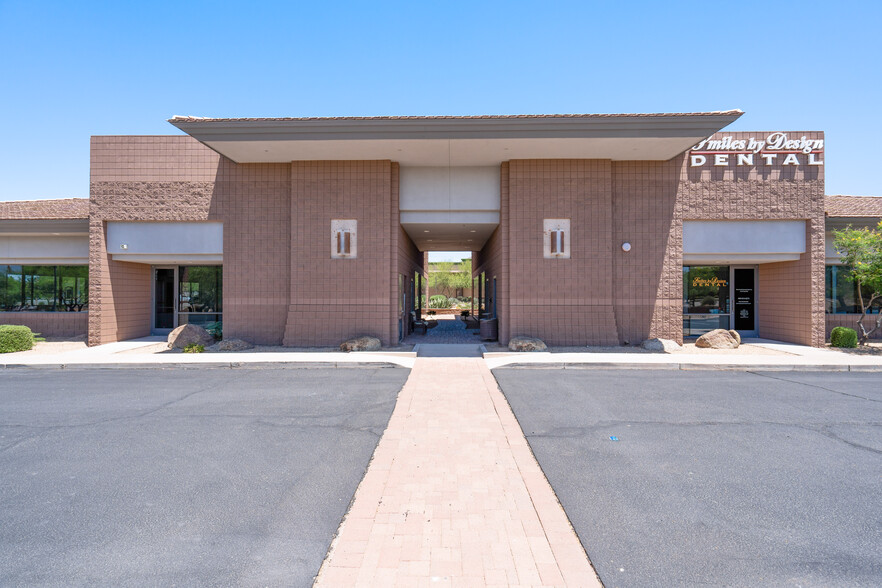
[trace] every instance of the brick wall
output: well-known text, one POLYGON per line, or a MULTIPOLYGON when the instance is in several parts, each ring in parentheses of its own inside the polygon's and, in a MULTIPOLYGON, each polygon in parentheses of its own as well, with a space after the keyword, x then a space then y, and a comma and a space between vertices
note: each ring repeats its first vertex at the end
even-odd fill
MULTIPOLYGON (((860 314, 826 314, 825 317, 826 328, 825 332, 826 340, 829 340, 830 334, 833 328, 840 326, 855 329, 860 337, 860 332, 857 326, 857 322, 861 316, 860 314)), ((874 315, 868 315, 864 322, 864 324, 868 330, 873 328, 875 321, 878 318, 878 314, 874 315)), ((878 340, 882 339, 882 329, 879 329, 871 336, 871 340, 878 340)))
POLYGON ((823 220, 820 227, 811 227, 816 221, 807 221, 807 250, 798 261, 764 264, 760 264, 758 274, 759 280, 757 310, 759 321, 759 333, 761 337, 821 347, 824 343, 826 326, 824 317, 823 300, 824 287, 823 220), (819 241, 816 234, 820 234, 820 245, 815 241, 819 241), (820 264, 820 272, 815 270, 820 264))
POLYGON ((144 336, 150 333, 152 275, 150 265, 113 261, 106 251, 106 222, 111 221, 187 221, 220 220, 211 211, 220 156, 189 137, 165 136, 136 136, 132 137, 93 137, 91 141, 90 226, 90 281, 89 344, 93 345, 144 336))
POLYGON ((147 335, 151 331, 151 265, 112 261, 106 251, 106 221, 224 221, 224 330, 227 337, 238 337, 261 344, 281 344, 287 316, 290 258, 290 164, 235 164, 188 137, 92 137, 92 153, 90 279, 90 345, 147 335))
MULTIPOLYGON (((807 250, 799 261, 759 265, 757 292, 759 336, 815 346, 823 345, 825 326, 823 305, 824 293, 824 166, 796 166, 766 165, 761 157, 755 166, 735 166, 734 156, 728 166, 691 168, 686 157, 679 157, 681 173, 675 217, 684 220, 806 220, 806 242, 807 250)), ((736 140, 769 135, 762 132, 722 133, 717 135, 732 135, 736 140)), ((824 139, 822 132, 788 133, 815 139, 824 139)), ((676 240, 682 248, 682 237, 676 240)))
POLYGON ((55 337, 64 338, 86 336, 88 325, 88 312, 0 312, 0 325, 21 325, 28 326, 34 333, 38 333, 44 337, 55 337))
POLYGON ((679 161, 666 162, 612 162, 613 198, 612 220, 613 224, 612 248, 613 276, 612 286, 618 339, 620 343, 638 344, 648 338, 657 337, 682 341, 682 221, 675 215, 678 187, 679 161), (624 252, 621 245, 626 242, 632 246, 629 252, 624 252))
POLYGON ((223 309, 224 335, 229 338, 239 338, 258 344, 280 345, 283 340, 287 318, 291 277, 291 164, 236 164, 223 158, 220 163, 208 218, 224 220, 223 248, 223 309))
MULTIPOLYGON (((332 346, 353 335, 372 333, 388 345, 398 339, 398 276, 404 276, 408 310, 413 303, 411 279, 423 268, 422 257, 398 223, 398 164, 387 161, 295 162, 291 164, 234 164, 189 137, 94 137, 91 156, 89 343, 94 344, 147 334, 150 327, 150 265, 115 262, 106 254, 106 221, 224 221, 225 333, 257 342, 332 346), (330 260, 330 219, 358 219, 358 258, 330 260)), ((607 160, 517 160, 501 164, 501 223, 480 252, 475 252, 474 271, 497 279, 497 303, 501 343, 518 334, 534 335, 556 345, 636 343, 651 335, 681 340, 682 302, 682 221, 690 220, 806 219, 808 251, 800 261, 760 266, 758 289, 760 335, 820 345, 826 332, 823 311, 823 167, 811 166, 766 166, 761 158, 752 166, 691 168, 683 155, 668 162, 611 162, 607 160), (543 258, 543 218, 570 218, 570 259, 543 258), (628 254, 620 249, 625 240, 633 246, 628 254)), ((743 138, 763 133, 732 133, 743 138)), ((802 133, 821 139, 821 133, 802 133)))
POLYGON ((286 345, 335 345, 350 337, 364 334, 376 336, 386 345, 397 341, 397 276, 392 289, 398 233, 392 231, 392 164, 388 161, 320 161, 316 162, 294 162, 291 167, 291 266, 290 297, 284 341, 286 345), (357 219, 357 259, 330 259, 330 224, 332 219, 357 219))
POLYGON ((607 160, 512 160, 509 165, 508 229, 509 237, 509 334, 536 336, 553 345, 615 344, 618 340, 610 285, 612 281, 612 187, 611 163, 607 160), (544 218, 569 218, 571 222, 570 250, 570 259, 544 259, 543 254, 543 222, 544 218))
MULTIPOLYGON (((497 279, 497 299, 498 337, 501 343, 506 344, 511 336, 511 331, 509 311, 510 290, 509 257, 509 174, 510 166, 508 162, 502 162, 500 169, 500 224, 493 232, 481 251, 473 252, 473 275, 480 275, 483 271, 488 277, 492 286, 492 279, 497 279)), ((474 291, 471 296, 476 296, 478 291, 474 291)))
MULTIPOLYGON (((823 214, 824 186, 823 167, 768 165, 759 157, 755 166, 736 166, 734 156, 729 167, 691 168, 685 155, 666 162, 613 162, 601 160, 515 161, 502 165, 501 224, 482 250, 475 254, 475 273, 504 274, 510 264, 510 274, 500 284, 500 321, 500 342, 516 334, 536 335, 555 345, 638 343, 648 337, 662 337, 682 341, 682 224, 684 220, 806 220, 808 250, 800 261, 760 265, 758 288, 759 331, 762 336, 815 345, 823 343, 823 214), (542 218, 571 218, 572 252, 570 260, 542 258, 542 218), (632 244, 630 253, 620 249, 623 242, 632 244)), ((767 133, 723 133, 746 139, 767 133)), ((823 139, 823 133, 798 133, 813 139, 823 139)))
MULTIPOLYGON (((399 275, 403 276, 403 282, 405 291, 404 324, 404 336, 413 331, 409 316, 410 311, 416 308, 414 293, 415 273, 423 274, 427 271, 423 268, 423 253, 419 251, 404 229, 400 226, 399 197, 399 167, 397 163, 392 163, 392 185, 391 230, 392 234, 397 234, 397 238, 394 242, 397 259, 397 263, 394 267, 395 272, 393 276, 393 292, 397 292, 399 275)), ((394 328, 396 333, 398 328, 397 323, 394 328)), ((396 309, 398 304, 396 299, 396 309)))

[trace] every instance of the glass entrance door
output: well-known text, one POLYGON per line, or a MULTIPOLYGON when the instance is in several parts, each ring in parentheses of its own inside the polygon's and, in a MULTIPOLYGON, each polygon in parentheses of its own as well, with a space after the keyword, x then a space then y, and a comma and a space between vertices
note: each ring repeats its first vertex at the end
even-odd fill
POLYGON ((746 336, 756 336, 756 271, 754 267, 744 268, 735 267, 733 271, 733 321, 734 329, 746 336))
POLYGON ((175 268, 154 268, 154 297, 153 332, 158 333, 171 331, 175 325, 175 306, 176 302, 175 289, 176 278, 175 277, 175 268))

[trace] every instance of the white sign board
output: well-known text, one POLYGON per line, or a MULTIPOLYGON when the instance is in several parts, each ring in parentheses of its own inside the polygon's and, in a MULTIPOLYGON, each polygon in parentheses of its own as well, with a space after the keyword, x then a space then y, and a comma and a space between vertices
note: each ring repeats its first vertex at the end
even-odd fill
POLYGON ((700 167, 710 162, 713 166, 726 167, 733 163, 738 166, 753 166, 761 162, 767 165, 805 165, 818 166, 823 165, 824 140, 820 139, 810 139, 805 136, 794 138, 782 132, 773 132, 763 139, 752 138, 746 139, 737 139, 732 136, 712 137, 704 140, 692 148, 689 153, 690 167, 700 167))

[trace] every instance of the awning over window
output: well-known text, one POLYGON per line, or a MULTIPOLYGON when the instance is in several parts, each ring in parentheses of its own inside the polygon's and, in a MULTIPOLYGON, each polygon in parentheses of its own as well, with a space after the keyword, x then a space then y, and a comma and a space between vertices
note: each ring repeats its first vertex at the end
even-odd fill
POLYGON ((770 220, 766 221, 683 221, 683 265, 739 264, 756 264, 798 260, 806 250, 805 220, 770 220))
POLYGON ((223 225, 219 222, 107 222, 107 252, 111 254, 114 260, 142 263, 159 264, 169 263, 180 264, 217 264, 223 262, 223 225))

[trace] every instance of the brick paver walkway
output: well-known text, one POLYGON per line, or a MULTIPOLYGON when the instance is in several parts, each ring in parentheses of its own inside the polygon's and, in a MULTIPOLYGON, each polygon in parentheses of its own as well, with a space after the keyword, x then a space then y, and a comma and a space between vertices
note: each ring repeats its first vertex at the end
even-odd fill
POLYGON ((426 334, 416 333, 412 333, 405 338, 404 342, 410 344, 450 344, 481 343, 478 329, 469 330, 465 328, 465 323, 456 316, 447 315, 443 315, 436 318, 438 325, 432 329, 428 329, 426 334))
POLYGON ((591 565, 552 490, 536 462, 513 415, 483 359, 418 358, 400 395, 387 429, 317 579, 316 586, 601 586, 591 565))

